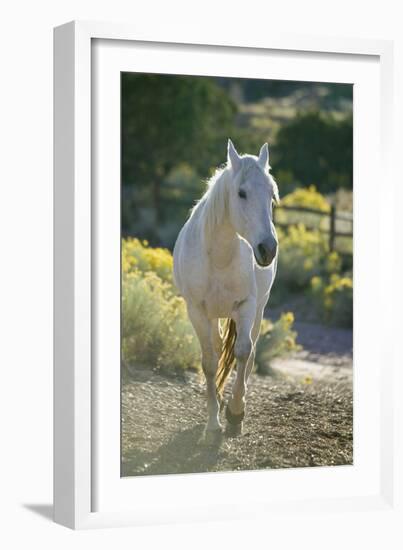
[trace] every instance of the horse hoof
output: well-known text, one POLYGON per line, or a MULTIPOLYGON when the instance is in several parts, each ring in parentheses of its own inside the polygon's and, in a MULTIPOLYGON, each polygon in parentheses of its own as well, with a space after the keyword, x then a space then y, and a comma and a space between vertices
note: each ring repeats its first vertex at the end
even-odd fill
POLYGON ((205 446, 215 446, 219 444, 221 442, 222 438, 222 430, 220 427, 219 429, 213 430, 205 430, 204 435, 202 442, 205 446))
POLYGON ((226 410, 226 420, 227 418, 226 435, 229 437, 236 437, 242 434, 243 420, 245 415, 245 411, 240 412, 242 413, 236 414, 232 413, 228 404, 226 410))
POLYGON ((232 424, 228 422, 226 426, 226 430, 225 433, 227 437, 233 438, 242 435, 243 423, 244 422, 240 422, 236 424, 232 424))
POLYGON ((227 403, 226 410, 226 418, 229 424, 231 424, 235 425, 241 423, 244 419, 245 414, 245 410, 240 413, 236 414, 231 411, 229 406, 227 403))

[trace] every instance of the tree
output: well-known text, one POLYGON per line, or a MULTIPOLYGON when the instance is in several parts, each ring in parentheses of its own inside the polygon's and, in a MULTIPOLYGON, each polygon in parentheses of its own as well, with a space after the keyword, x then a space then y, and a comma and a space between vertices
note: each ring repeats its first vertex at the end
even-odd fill
POLYGON ((208 78, 204 77, 126 73, 122 73, 121 85, 122 117, 121 135, 122 139, 122 180, 127 185, 135 185, 152 190, 152 199, 157 223, 161 219, 162 209, 162 189, 164 181, 172 169, 178 164, 187 163, 198 172, 207 176, 211 167, 223 161, 225 154, 226 138, 231 135, 236 107, 225 91, 208 78))
POLYGON ((353 146, 352 117, 337 120, 330 115, 326 115, 316 112, 310 112, 298 116, 279 130, 275 147, 273 165, 276 171, 292 172, 296 183, 306 186, 314 183, 322 193, 336 191, 339 187, 352 188, 353 176, 353 146))

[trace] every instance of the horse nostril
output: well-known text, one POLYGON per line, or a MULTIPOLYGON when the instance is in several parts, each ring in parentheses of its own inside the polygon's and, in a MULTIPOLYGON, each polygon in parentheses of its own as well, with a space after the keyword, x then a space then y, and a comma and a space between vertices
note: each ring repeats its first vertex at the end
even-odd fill
POLYGON ((258 246, 258 250, 261 257, 263 261, 266 261, 267 257, 267 251, 265 246, 261 243, 258 246))
POLYGON ((260 261, 262 264, 267 266, 271 264, 276 255, 277 251, 277 242, 270 241, 270 243, 264 241, 257 245, 257 250, 260 257, 260 261))

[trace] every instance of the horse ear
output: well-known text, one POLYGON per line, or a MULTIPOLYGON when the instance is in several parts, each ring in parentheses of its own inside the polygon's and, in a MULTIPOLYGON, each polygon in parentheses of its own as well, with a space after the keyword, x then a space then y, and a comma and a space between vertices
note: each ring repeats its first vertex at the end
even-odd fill
POLYGON ((261 148, 259 154, 258 162, 260 166, 264 169, 268 168, 269 162, 269 152, 268 145, 266 142, 261 148))
POLYGON ((227 157, 228 163, 231 165, 235 173, 238 169, 239 169, 241 165, 241 161, 240 157, 235 148, 230 138, 229 140, 228 138, 227 157))

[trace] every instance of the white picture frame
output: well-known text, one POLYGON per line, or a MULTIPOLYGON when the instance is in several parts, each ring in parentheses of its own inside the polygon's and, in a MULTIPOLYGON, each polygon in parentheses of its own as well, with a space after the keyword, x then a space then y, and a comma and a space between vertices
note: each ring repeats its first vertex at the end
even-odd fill
POLYGON ((235 39, 232 44, 206 32, 200 37, 187 36, 186 30, 154 36, 130 26, 105 23, 73 22, 54 29, 55 125, 55 337, 54 404, 54 521, 72 528, 81 528, 256 517, 260 514, 328 510, 385 511, 394 514, 396 472, 393 429, 394 401, 393 370, 396 360, 393 347, 389 345, 386 323, 374 330, 361 307, 371 294, 377 319, 386 318, 395 281, 393 271, 374 269, 371 277, 357 285, 361 273, 369 272, 367 262, 371 249, 376 261, 393 262, 394 241, 388 204, 393 204, 392 152, 393 86, 392 74, 393 48, 392 42, 274 34, 249 40, 235 39), (182 69, 184 56, 200 59, 197 74, 203 74, 203 57, 208 50, 210 66, 216 60, 221 75, 224 61, 237 53, 254 60, 251 77, 265 70, 258 59, 269 55, 273 72, 277 57, 303 59, 312 64, 312 75, 304 73, 294 78, 310 80, 321 71, 323 80, 346 81, 342 74, 348 74, 348 80, 364 90, 354 115, 355 159, 371 153, 372 163, 357 162, 353 178, 366 179, 374 192, 382 168, 383 185, 381 202, 373 194, 355 197, 355 240, 361 238, 362 245, 355 244, 355 307, 372 349, 355 333, 355 361, 368 366, 368 376, 360 366, 355 374, 355 393, 362 398, 355 402, 354 466, 344 469, 316 468, 314 472, 293 470, 270 472, 254 472, 148 477, 122 483, 117 472, 118 443, 116 371, 94 358, 116 357, 119 318, 112 329, 114 345, 100 349, 94 334, 105 329, 102 324, 106 316, 117 320, 116 285, 107 300, 97 273, 100 269, 115 282, 119 265, 115 238, 103 240, 101 254, 97 245, 99 234, 116 236, 117 217, 108 216, 110 225, 98 222, 106 219, 104 210, 120 203, 120 196, 114 185, 102 185, 106 192, 98 193, 96 179, 110 175, 110 182, 116 181, 119 144, 116 140, 118 124, 116 108, 112 106, 108 117, 98 116, 104 100, 116 96, 112 77, 121 70, 158 71, 162 60, 167 73, 182 69), (94 147, 109 148, 110 160, 100 167, 94 155, 94 147), (207 496, 216 489, 227 496, 224 504, 212 505, 207 496), (369 105, 375 107, 367 117, 369 132, 359 135, 369 105), (332 64, 341 71, 339 80, 329 76, 332 64), (105 259, 112 257, 118 262, 109 272, 105 259), (234 482, 242 498, 242 507, 234 498, 234 482), (269 494, 257 492, 269 480, 269 494), (104 98, 96 95, 99 83, 103 85, 104 98), (137 45, 140 52, 125 54, 137 45), (363 237, 370 234, 372 248, 363 237), (113 46, 102 51, 104 41, 113 46), (379 216, 373 223, 375 208, 379 216), (378 278, 381 284, 373 288, 378 278))

